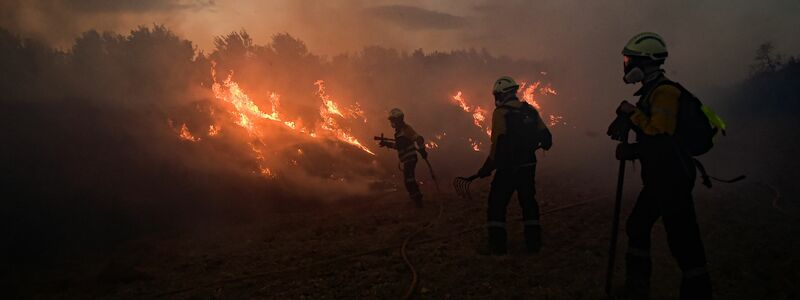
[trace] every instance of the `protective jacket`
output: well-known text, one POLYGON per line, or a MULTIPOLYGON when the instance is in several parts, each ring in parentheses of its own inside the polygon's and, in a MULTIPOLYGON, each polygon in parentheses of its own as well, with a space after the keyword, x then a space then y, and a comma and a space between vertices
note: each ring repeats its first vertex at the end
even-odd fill
POLYGON ((408 124, 403 123, 395 130, 395 141, 382 144, 388 147, 397 150, 400 161, 404 179, 404 184, 408 193, 410 198, 421 208, 422 202, 423 195, 416 181, 415 172, 416 165, 418 161, 417 154, 418 150, 417 143, 421 143, 422 137, 416 133, 414 129, 408 124))
POLYGON ((671 183, 693 184, 695 177, 695 168, 692 158, 682 151, 674 135, 676 131, 681 93, 680 89, 670 84, 667 78, 662 75, 646 84, 634 94, 640 97, 635 111, 630 118, 637 138, 636 150, 642 164, 642 177, 645 185, 657 185, 671 183))
POLYGON ((552 142, 552 136, 537 111, 530 105, 517 99, 512 99, 495 108, 492 117, 491 146, 489 159, 496 169, 510 169, 534 165, 536 161, 535 151, 538 145, 548 149, 552 142))
POLYGON ((411 161, 417 161, 417 147, 416 143, 420 136, 416 132, 409 124, 404 124, 399 128, 395 132, 395 147, 398 152, 398 156, 401 162, 404 163, 411 161))

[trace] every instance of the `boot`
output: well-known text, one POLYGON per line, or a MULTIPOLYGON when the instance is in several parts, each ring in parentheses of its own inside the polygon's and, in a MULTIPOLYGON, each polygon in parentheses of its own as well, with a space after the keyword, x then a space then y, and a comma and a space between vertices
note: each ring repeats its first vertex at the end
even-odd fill
POLYGON ((638 256, 630 254, 626 254, 626 273, 624 294, 624 299, 649 299, 650 282, 650 278, 652 270, 652 263, 649 257, 638 256))
POLYGON ((506 229, 497 227, 489 227, 488 230, 488 234, 489 250, 490 254, 495 255, 503 255, 507 254, 507 236, 506 229))
POLYGON ((690 277, 684 276, 681 283, 680 290, 680 299, 712 299, 712 293, 711 282, 709 274, 706 271, 705 273, 697 275, 690 277))
POLYGON ((527 250, 529 254, 534 254, 539 252, 541 248, 542 244, 541 239, 541 227, 538 225, 529 225, 524 227, 524 234, 527 250))

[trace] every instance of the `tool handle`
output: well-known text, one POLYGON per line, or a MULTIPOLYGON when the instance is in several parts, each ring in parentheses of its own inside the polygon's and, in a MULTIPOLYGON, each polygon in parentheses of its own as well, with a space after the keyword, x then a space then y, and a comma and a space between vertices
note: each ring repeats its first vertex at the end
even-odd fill
MULTIPOLYGON (((611 297, 612 294, 612 288, 616 255, 619 226, 619 218, 623 195, 623 189, 626 160, 620 160, 618 172, 618 177, 613 214, 609 251, 609 255, 607 264, 605 288, 606 294, 611 297)), ((621 144, 627 144, 630 130, 626 129, 620 137, 621 144)))

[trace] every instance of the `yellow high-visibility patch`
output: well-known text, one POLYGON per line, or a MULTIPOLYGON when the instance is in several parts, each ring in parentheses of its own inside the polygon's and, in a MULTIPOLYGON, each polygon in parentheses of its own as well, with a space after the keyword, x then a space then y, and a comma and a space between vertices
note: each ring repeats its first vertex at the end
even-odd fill
POLYGON ((724 136, 726 129, 727 126, 725 122, 722 118, 712 111, 710 107, 703 105, 701 109, 708 119, 712 126, 712 127, 720 129, 723 133, 724 136))

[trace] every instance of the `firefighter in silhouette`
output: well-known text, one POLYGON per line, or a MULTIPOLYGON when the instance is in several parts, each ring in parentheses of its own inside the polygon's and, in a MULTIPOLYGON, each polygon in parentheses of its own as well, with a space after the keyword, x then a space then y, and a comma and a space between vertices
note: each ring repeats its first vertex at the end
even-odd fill
POLYGON ((379 144, 382 147, 392 148, 397 150, 402 169, 405 187, 410 197, 419 208, 423 206, 422 200, 423 196, 418 185, 415 175, 415 169, 418 161, 417 152, 426 160, 428 154, 425 149, 424 138, 416 133, 414 129, 404 121, 404 114, 399 108, 395 108, 390 111, 388 119, 395 130, 394 141, 381 140, 379 144))
MULTIPOLYGON (((631 299, 648 299, 652 266, 650 254, 652 229, 655 222, 662 217, 670 251, 678 263, 683 274, 680 290, 680 299, 711 299, 711 282, 706 267, 706 258, 696 218, 692 195, 696 175, 693 154, 684 147, 688 137, 694 136, 701 127, 686 125, 691 114, 693 96, 680 85, 667 79, 661 67, 668 55, 665 43, 661 37, 654 33, 645 32, 633 37, 623 49, 624 63, 624 81, 629 84, 641 83, 641 87, 634 95, 639 96, 638 104, 634 105, 624 101, 617 107, 618 118, 609 129, 609 134, 617 140, 623 134, 627 135, 627 128, 632 128, 636 134, 636 143, 619 145, 616 152, 617 159, 624 160, 640 159, 643 188, 627 221, 626 228, 629 241, 626 257, 626 268, 625 295, 631 299)), ((698 105, 695 110, 702 114, 698 105)))
POLYGON ((524 236, 529 253, 537 253, 541 246, 541 229, 539 221, 539 208, 535 198, 535 170, 536 162, 535 149, 540 148, 547 150, 552 147, 552 137, 537 110, 527 103, 519 100, 517 93, 519 86, 512 77, 503 76, 494 83, 493 93, 496 107, 492 115, 491 140, 492 144, 490 153, 477 175, 482 178, 488 177, 496 169, 489 193, 487 217, 488 241, 488 254, 507 254, 506 210, 513 193, 517 192, 519 202, 523 212, 524 236))

